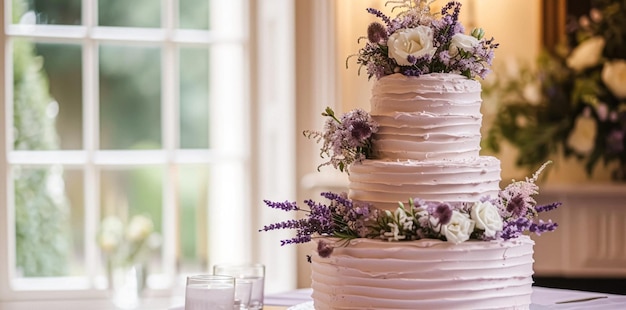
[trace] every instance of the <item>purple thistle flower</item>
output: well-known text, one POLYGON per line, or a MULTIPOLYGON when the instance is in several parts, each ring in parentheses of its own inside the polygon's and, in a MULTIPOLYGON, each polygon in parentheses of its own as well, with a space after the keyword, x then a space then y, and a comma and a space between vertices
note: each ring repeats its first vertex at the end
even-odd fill
POLYGON ((518 194, 511 198, 508 202, 507 207, 506 205, 506 210, 516 217, 519 217, 523 215, 527 212, 527 206, 524 199, 522 195, 518 194))
POLYGON ((327 258, 331 255, 334 249, 332 245, 322 240, 318 243, 317 251, 320 257, 327 258))
POLYGON ((439 223, 439 224, 444 225, 448 224, 451 219, 452 215, 452 210, 448 204, 439 204, 435 209, 433 215, 433 217, 437 218, 439 223))
POLYGON ((372 22, 369 26, 367 30, 368 39, 371 43, 375 43, 377 44, 381 42, 386 41, 388 37, 385 27, 381 24, 377 22, 372 22))
POLYGON ((370 138, 372 134, 372 129, 368 123, 366 121, 362 120, 357 120, 351 124, 350 128, 348 128, 350 132, 353 139, 362 143, 362 141, 370 138))

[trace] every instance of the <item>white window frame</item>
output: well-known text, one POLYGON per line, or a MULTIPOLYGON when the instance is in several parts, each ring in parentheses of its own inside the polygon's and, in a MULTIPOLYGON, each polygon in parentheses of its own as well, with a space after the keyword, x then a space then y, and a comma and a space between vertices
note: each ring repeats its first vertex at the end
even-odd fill
MULTIPOLYGON (((209 242, 218 246, 214 251, 210 251, 209 264, 233 260, 262 262, 267 265, 266 292, 273 292, 296 288, 295 248, 280 248, 278 240, 285 237, 285 233, 259 234, 257 230, 264 224, 285 218, 262 206, 262 199, 293 199, 295 191, 294 103, 293 0, 244 1, 243 12, 221 11, 211 18, 218 21, 242 13, 242 23, 248 16, 248 24, 239 35, 219 35, 213 31, 176 29, 176 0, 162 0, 163 28, 151 29, 114 29, 96 26, 97 0, 82 0, 83 26, 32 25, 27 27, 10 24, 10 1, 0 8, 0 37, 2 44, 0 51, 0 96, 3 100, 0 112, 0 236, 0 301, 60 298, 103 298, 107 293, 98 286, 96 273, 99 262, 98 248, 92 240, 85 242, 87 278, 63 278, 64 288, 60 289, 58 279, 13 280, 15 225, 11 204, 13 198, 10 165, 21 164, 38 165, 59 164, 82 167, 84 172, 85 208, 85 234, 95 236, 99 220, 98 189, 99 170, 106 166, 137 167, 147 164, 158 164, 164 167, 163 202, 163 278, 157 282, 170 284, 152 293, 159 295, 169 294, 171 287, 180 282, 182 275, 176 275, 175 240, 175 189, 171 166, 178 164, 204 164, 232 160, 239 163, 250 182, 242 185, 234 197, 228 188, 212 188, 211 192, 223 193, 219 205, 232 196, 231 203, 221 208, 211 208, 209 227, 213 237, 209 242), (83 149, 55 151, 12 151, 12 54, 11 37, 33 37, 43 41, 80 43, 83 48, 83 149), (97 43, 101 41, 115 41, 162 46, 162 149, 141 151, 118 151, 98 150, 97 43), (225 101, 238 97, 245 102, 237 112, 223 105, 212 105, 211 122, 216 123, 234 115, 242 117, 243 148, 227 145, 232 139, 217 139, 225 144, 217 150, 178 150, 178 105, 177 44, 203 46, 222 43, 243 45, 246 62, 239 64, 249 78, 238 85, 212 85, 212 90, 218 89, 210 100, 225 101), (235 214, 239 214, 240 229, 232 230, 232 220, 235 214), (283 115, 281 122, 276 122, 276 115, 283 115), (256 34, 263 33, 263 40, 256 34), (233 88, 241 94, 233 94, 233 88)), ((213 59, 211 65, 233 66, 213 59)), ((212 5, 224 5, 227 1, 211 0, 212 5)), ((211 80, 219 80, 220 76, 211 76, 211 80)))

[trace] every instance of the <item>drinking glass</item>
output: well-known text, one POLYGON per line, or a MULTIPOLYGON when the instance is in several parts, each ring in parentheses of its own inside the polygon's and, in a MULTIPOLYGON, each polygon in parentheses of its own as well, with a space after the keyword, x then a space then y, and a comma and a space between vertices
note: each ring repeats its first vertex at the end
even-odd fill
POLYGON ((263 308, 264 288, 265 266, 262 264, 219 264, 214 266, 213 271, 214 275, 225 275, 235 277, 235 278, 248 280, 252 282, 252 287, 249 306, 249 310, 260 310, 263 308))
POLYGON ((235 292, 235 277, 224 275, 196 275, 187 277, 185 297, 185 310, 233 310, 234 306, 235 292))
POLYGON ((248 310, 249 308, 252 289, 253 282, 249 280, 241 278, 235 278, 235 293, 234 306, 234 310, 248 310))

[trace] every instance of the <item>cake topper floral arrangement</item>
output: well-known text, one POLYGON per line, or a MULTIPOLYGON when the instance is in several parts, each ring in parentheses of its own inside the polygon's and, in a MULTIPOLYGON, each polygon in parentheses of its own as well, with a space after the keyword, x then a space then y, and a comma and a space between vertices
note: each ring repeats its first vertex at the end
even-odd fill
POLYGON ((396 73, 400 73, 407 76, 418 76, 429 73, 456 73, 471 78, 479 77, 484 78, 490 72, 490 68, 494 55, 494 49, 498 47, 493 38, 487 40, 483 29, 479 28, 472 30, 470 35, 464 34, 464 28, 459 21, 459 16, 461 4, 455 1, 450 2, 442 8, 440 18, 430 13, 430 4, 435 0, 396 0, 386 2, 396 5, 392 11, 400 10, 396 18, 390 18, 377 9, 369 8, 368 12, 380 18, 383 23, 375 22, 370 24, 367 30, 367 44, 355 55, 358 64, 367 68, 369 79, 373 76, 377 78, 396 73))
MULTIPOLYGON (((561 203, 538 205, 534 197, 538 192, 537 179, 549 162, 541 166, 533 176, 522 181, 515 181, 499 192, 496 197, 485 197, 476 202, 449 203, 425 201, 409 197, 393 211, 378 209, 374 206, 349 199, 345 193, 338 194, 327 192, 321 194, 329 203, 305 200, 306 209, 290 201, 278 202, 264 200, 268 207, 289 212, 305 212, 305 218, 288 220, 265 226, 261 231, 284 229, 296 229, 296 235, 292 238, 280 241, 282 245, 310 242, 314 236, 334 237, 345 240, 357 238, 366 238, 390 241, 408 241, 428 238, 460 243, 469 240, 509 240, 527 232, 539 234, 556 229, 557 224, 550 221, 545 222, 537 218, 539 214, 557 208, 561 203)), ((439 20, 429 12, 429 2, 422 0, 388 1, 398 5, 393 9, 405 9, 392 20, 376 9, 367 9, 371 13, 380 17, 386 24, 372 23, 368 29, 368 42, 358 55, 358 63, 367 67, 370 76, 380 77, 396 73, 413 76, 435 72, 459 74, 467 77, 484 76, 488 71, 493 55, 493 48, 498 47, 492 40, 483 40, 484 30, 473 30, 471 36, 462 34, 463 28, 457 20, 461 4, 453 1, 444 6, 439 20)), ((330 165, 343 172, 348 172, 350 165, 372 157, 372 136, 378 131, 378 125, 367 112, 357 109, 338 117, 332 109, 327 108, 322 115, 327 118, 323 131, 305 131, 304 135, 322 143, 320 155, 329 159, 318 168, 330 165)), ((325 257, 332 253, 333 246, 324 242, 318 242, 318 253, 325 257)))

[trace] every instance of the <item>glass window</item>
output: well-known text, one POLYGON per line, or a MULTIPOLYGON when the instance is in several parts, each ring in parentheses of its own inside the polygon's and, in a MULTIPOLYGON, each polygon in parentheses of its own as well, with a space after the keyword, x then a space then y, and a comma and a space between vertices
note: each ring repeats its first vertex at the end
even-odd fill
POLYGON ((102 26, 123 27, 134 27, 157 28, 161 26, 161 5, 162 1, 148 0, 102 0, 98 2, 98 25, 102 26))
POLYGON ((169 289, 176 285, 183 274, 208 272, 215 253, 243 257, 251 253, 250 224, 236 230, 228 240, 215 233, 224 230, 225 205, 236 204, 232 208, 239 216, 257 204, 243 197, 248 193, 251 179, 248 129, 244 121, 249 119, 246 47, 248 43, 241 30, 234 36, 232 29, 245 29, 245 0, 214 1, 200 0, 13 0, 3 4, 3 16, 13 16, 12 23, 3 27, 2 38, 10 57, 4 60, 8 75, 1 89, 7 94, 5 119, 1 123, 0 135, 7 138, 6 145, 0 147, 7 170, 0 168, 0 177, 6 177, 0 197, 6 198, 0 219, 7 218, 8 235, 0 234, 0 245, 6 245, 10 258, 0 258, 0 263, 8 262, 8 273, 0 272, 0 280, 15 293, 11 298, 37 297, 20 291, 54 290, 41 296, 72 296, 76 290, 91 291, 90 296, 107 297, 109 258, 119 243, 107 243, 102 228, 113 219, 128 229, 136 215, 148 218, 152 230, 147 281, 148 289, 169 289), (211 27, 209 13, 219 9, 234 13, 231 27, 211 27))

